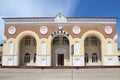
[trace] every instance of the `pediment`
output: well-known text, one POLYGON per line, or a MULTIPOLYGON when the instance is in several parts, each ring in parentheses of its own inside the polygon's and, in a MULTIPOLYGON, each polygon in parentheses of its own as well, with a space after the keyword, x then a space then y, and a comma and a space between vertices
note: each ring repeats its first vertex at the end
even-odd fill
POLYGON ((58 13, 56 17, 55 18, 55 22, 58 23, 62 23, 67 22, 67 20, 62 13, 58 13))

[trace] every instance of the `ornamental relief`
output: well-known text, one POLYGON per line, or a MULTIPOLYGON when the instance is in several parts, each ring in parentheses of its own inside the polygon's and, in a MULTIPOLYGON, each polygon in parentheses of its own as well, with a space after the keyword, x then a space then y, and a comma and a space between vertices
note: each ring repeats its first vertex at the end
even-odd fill
POLYGON ((56 54, 62 54, 60 53, 65 54, 67 52, 66 49, 62 48, 57 48, 55 51, 56 54))

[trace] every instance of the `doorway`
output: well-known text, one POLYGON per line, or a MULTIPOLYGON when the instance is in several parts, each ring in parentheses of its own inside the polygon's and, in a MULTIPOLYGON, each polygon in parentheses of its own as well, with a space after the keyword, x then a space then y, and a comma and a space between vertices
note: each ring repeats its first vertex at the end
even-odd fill
POLYGON ((51 55, 51 65, 52 67, 61 66, 69 66, 70 64, 70 60, 69 47, 70 47, 69 44, 69 40, 67 39, 68 38, 62 35, 59 35, 54 38, 53 39, 51 45, 51 52, 52 50, 51 55))
POLYGON ((58 54, 58 66, 64 66, 64 54, 58 54))

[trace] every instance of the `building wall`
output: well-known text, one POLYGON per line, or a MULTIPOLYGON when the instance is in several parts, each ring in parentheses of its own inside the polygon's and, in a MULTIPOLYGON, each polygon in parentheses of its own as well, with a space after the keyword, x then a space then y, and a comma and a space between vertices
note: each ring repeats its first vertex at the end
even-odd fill
MULTIPOLYGON (((20 43, 25 36, 30 36, 34 37, 37 43, 36 48, 35 50, 34 47, 28 48, 31 50, 35 52, 32 53, 36 52, 36 63, 33 65, 31 66, 50 66, 55 65, 54 61, 56 60, 52 59, 51 60, 52 56, 56 56, 52 53, 57 48, 53 46, 52 47, 52 41, 54 38, 55 36, 62 35, 66 37, 69 41, 69 47, 65 48, 68 52, 67 51, 68 57, 67 55, 68 60, 66 60, 66 66, 71 66, 72 64, 72 58, 71 51, 72 53, 71 46, 77 42, 79 43, 80 50, 79 53, 75 53, 73 56, 73 66, 85 66, 84 58, 85 50, 84 42, 85 38, 90 37, 88 36, 93 36, 97 37, 100 40, 101 44, 100 42, 101 47, 100 50, 98 50, 96 51, 101 53, 101 62, 98 63, 98 65, 107 66, 114 66, 119 65, 118 60, 118 56, 119 54, 117 48, 117 44, 113 39, 116 34, 116 25, 112 23, 101 23, 103 24, 97 23, 81 23, 83 24, 77 23, 43 23, 39 24, 13 24, 15 25, 7 24, 5 26, 5 36, 7 37, 7 41, 4 43, 3 50, 3 63, 2 61, 3 66, 20 66, 21 62, 24 62, 21 60, 23 60, 20 55, 24 53, 24 50, 28 50, 24 47, 21 47, 21 51, 20 48, 20 44, 21 46, 24 44, 20 43), (51 33, 58 30, 58 26, 62 24, 63 30, 64 31, 70 34, 67 36, 63 33, 57 33, 54 37, 50 35, 52 34, 51 33), (81 30, 80 34, 74 34, 72 30, 74 26, 79 26, 81 30), (44 41, 46 44, 46 53, 44 54, 41 53, 41 43, 44 41), (47 34, 41 34, 40 32, 40 28, 43 26, 47 26, 48 30, 47 34), (8 29, 10 26, 14 26, 16 29, 16 30, 15 34, 10 34, 8 33, 8 29), (111 26, 112 28, 112 33, 110 34, 106 34, 104 30, 106 26, 111 26), (13 42, 13 48, 14 48, 12 53, 9 53, 9 43, 12 42, 13 42), (111 46, 112 51, 109 54, 107 44, 109 41, 112 45, 111 46)), ((89 66, 97 66, 97 64, 91 63, 90 62, 89 66)))
MULTIPOLYGON (((90 30, 94 30, 99 32, 103 35, 104 35, 105 38, 113 38, 115 36, 116 32, 116 27, 115 26, 117 25, 113 24, 77 24, 79 23, 74 24, 68 23, 70 24, 62 24, 63 28, 63 30, 69 33, 70 33, 73 38, 81 38, 83 34, 90 30), (72 28, 75 26, 80 26, 81 30, 80 34, 76 35, 77 34, 72 33, 72 28), (112 27, 113 31, 112 34, 108 35, 109 34, 106 34, 104 30, 107 25, 108 27, 108 25, 112 27), (68 28, 69 26, 69 30, 68 28)), ((52 32, 53 32, 58 29, 59 22, 58 24, 54 24, 52 23, 50 24, 29 24, 25 25, 15 24, 14 25, 16 28, 17 32, 15 34, 11 35, 8 33, 8 28, 12 25, 6 25, 5 28, 5 34, 7 38, 13 38, 17 37, 17 35, 23 31, 30 30, 36 33, 39 37, 40 38, 48 38, 51 33, 52 32), (43 26, 47 26, 48 28, 48 33, 46 35, 40 34, 40 30, 39 32, 40 27, 42 27, 43 26)))
MULTIPOLYGON (((77 41, 81 44, 80 45, 81 50, 80 48, 80 54, 77 56, 74 58, 78 59, 76 58, 79 56, 80 59, 82 60, 79 60, 83 62, 81 62, 82 64, 80 65, 84 65, 84 61, 83 63, 84 59, 84 39, 89 35, 87 34, 97 35, 95 36, 100 37, 101 43, 101 47, 102 61, 102 65, 107 65, 107 63, 105 63, 107 59, 107 58, 111 57, 110 58, 114 56, 114 58, 116 54, 117 56, 117 43, 116 43, 110 38, 105 39, 103 35, 96 31, 90 31, 86 32, 86 36, 85 34, 81 37, 83 38, 74 38, 73 40, 72 36, 70 39, 70 37, 68 38, 70 42, 70 47, 73 43, 74 44, 75 41, 77 41), (111 55, 107 54, 106 49, 106 43, 109 41, 111 41, 113 45, 112 46, 114 54, 113 52, 111 55)), ((21 34, 18 34, 24 37, 26 35, 29 35, 27 34, 34 36, 37 41, 37 49, 36 53, 38 54, 37 58, 39 59, 40 58, 46 58, 46 62, 47 60, 50 67, 51 62, 49 60, 51 57, 50 58, 51 54, 51 45, 52 37, 48 36, 50 37, 47 39, 44 38, 42 39, 43 38, 39 39, 39 37, 34 32, 30 31, 26 31, 22 32, 21 34), (47 53, 46 53, 47 55, 41 55, 40 52, 39 45, 40 47, 40 42, 45 40, 48 46, 47 47, 47 53), (22 35, 23 33, 24 35, 22 35), (45 57, 47 56, 47 58, 45 57)), ((3 50, 4 54, 2 55, 9 55, 7 49, 8 51, 8 45, 9 41, 13 41, 14 42, 14 46, 15 46, 13 55, 14 57, 14 65, 19 65, 19 57, 18 59, 18 57, 20 53, 19 54, 19 49, 18 47, 20 46, 18 46, 21 39, 21 38, 19 35, 18 37, 14 39, 14 38, 7 39, 9 40, 4 44, 4 48, 3 50), (17 60, 15 60, 16 58, 17 60), (17 61, 18 61, 17 63, 16 61, 17 61)), ((9 58, 12 58, 12 56, 11 54, 9 58)), ((8 57, 7 58, 7 59, 4 57, 7 61, 8 57)), ((113 65, 117 64, 117 60, 116 63, 113 65)), ((36 63, 38 64, 41 62, 36 63)), ((71 50, 70 51, 71 53, 71 50)))

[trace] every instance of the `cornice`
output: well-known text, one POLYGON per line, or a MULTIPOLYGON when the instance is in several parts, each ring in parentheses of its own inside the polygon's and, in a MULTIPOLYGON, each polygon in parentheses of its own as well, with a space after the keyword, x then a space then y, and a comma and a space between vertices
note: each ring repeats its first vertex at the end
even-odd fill
POLYGON ((3 18, 3 19, 5 22, 5 24, 34 24, 49 23, 87 23, 85 24, 89 23, 87 24, 94 24, 92 23, 96 24, 95 23, 107 24, 105 23, 112 24, 116 24, 117 18, 113 17, 114 18, 104 17, 105 18, 101 17, 90 17, 92 18, 88 17, 65 17, 60 13, 55 17, 23 17, 19 18, 21 17, 17 18, 18 17, 14 18, 3 18))

